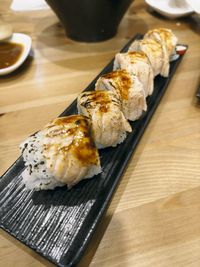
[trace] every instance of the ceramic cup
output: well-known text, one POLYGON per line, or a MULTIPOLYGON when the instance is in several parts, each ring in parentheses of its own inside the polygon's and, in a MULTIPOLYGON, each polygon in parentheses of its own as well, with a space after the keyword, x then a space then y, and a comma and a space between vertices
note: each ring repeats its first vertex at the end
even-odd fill
POLYGON ((45 0, 56 14, 63 25, 65 29, 66 35, 70 38, 78 41, 87 42, 96 42, 105 40, 115 36, 119 24, 122 18, 129 6, 133 0, 45 0))

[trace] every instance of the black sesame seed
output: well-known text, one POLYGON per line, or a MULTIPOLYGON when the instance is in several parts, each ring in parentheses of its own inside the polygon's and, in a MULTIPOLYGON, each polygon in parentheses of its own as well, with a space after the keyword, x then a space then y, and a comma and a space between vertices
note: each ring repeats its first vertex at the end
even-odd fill
POLYGON ((81 121, 79 120, 75 121, 76 126, 77 125, 80 125, 81 121))

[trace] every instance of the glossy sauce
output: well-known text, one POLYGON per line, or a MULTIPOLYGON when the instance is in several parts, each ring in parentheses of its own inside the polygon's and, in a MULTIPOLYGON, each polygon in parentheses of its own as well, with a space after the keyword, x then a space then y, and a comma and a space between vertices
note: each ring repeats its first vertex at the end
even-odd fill
POLYGON ((23 51, 23 45, 15 43, 4 42, 0 42, 0 69, 3 69, 11 66, 15 64, 21 55, 23 51))
POLYGON ((67 138, 71 135, 73 140, 69 145, 59 147, 59 143, 57 139, 55 144, 51 143, 49 146, 45 146, 45 150, 50 152, 51 146, 55 146, 58 153, 64 155, 64 158, 67 158, 66 154, 72 153, 79 162, 84 166, 88 166, 92 164, 98 165, 99 162, 97 149, 92 138, 91 129, 91 124, 90 120, 86 117, 81 115, 70 115, 72 116, 60 117, 52 121, 53 122, 45 127, 50 130, 47 132, 46 137, 53 139, 54 138, 60 138, 61 142, 63 138, 67 138))
POLYGON ((127 71, 123 70, 117 70, 119 71, 114 71, 107 74, 103 75, 104 78, 109 79, 111 83, 120 94, 123 100, 128 100, 129 90, 132 84, 132 81, 130 75, 127 71))
POLYGON ((94 109, 98 106, 99 111, 103 113, 105 113, 109 111, 110 104, 112 103, 111 96, 112 93, 108 91, 104 91, 100 90, 99 91, 95 91, 87 92, 83 93, 81 101, 81 105, 85 107, 89 111, 90 109, 94 109))
POLYGON ((141 51, 134 51, 132 52, 128 52, 128 56, 129 56, 132 64, 132 62, 135 63, 135 59, 137 63, 137 60, 143 60, 143 61, 147 60, 147 57, 145 53, 141 51))

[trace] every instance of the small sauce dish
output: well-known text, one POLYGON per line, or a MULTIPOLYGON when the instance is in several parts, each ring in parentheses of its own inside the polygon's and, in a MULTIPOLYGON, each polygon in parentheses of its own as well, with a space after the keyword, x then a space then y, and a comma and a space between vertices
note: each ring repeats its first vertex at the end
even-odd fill
POLYGON ((150 6, 153 9, 162 15, 168 18, 173 19, 190 15, 194 12, 193 8, 190 6, 186 0, 145 0, 146 4, 150 6))
POLYGON ((3 41, 0 42, 0 76, 9 74, 10 73, 17 69, 24 62, 28 55, 30 51, 32 42, 31 38, 28 35, 20 33, 13 33, 11 37, 7 40, 3 41))

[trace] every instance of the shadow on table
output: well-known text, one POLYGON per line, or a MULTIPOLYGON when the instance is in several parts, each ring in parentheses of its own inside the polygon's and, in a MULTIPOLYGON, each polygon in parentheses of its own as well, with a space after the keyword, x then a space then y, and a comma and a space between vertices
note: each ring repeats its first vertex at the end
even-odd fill
MULTIPOLYGON (((98 59, 101 60, 100 57, 102 57, 105 63, 105 57, 107 58, 110 54, 110 59, 127 43, 129 39, 139 32, 143 33, 147 31, 148 27, 147 23, 139 16, 133 13, 128 13, 124 18, 119 26, 118 32, 116 36, 106 41, 95 43, 83 43, 74 41, 68 38, 65 34, 63 27, 58 23, 54 23, 49 26, 44 27, 37 35, 38 40, 36 44, 36 48, 40 49, 42 56, 46 58, 55 64, 66 68, 68 67, 72 68, 76 70, 84 70, 93 69, 98 67, 98 59), (51 48, 56 52, 53 52, 56 56, 51 55, 44 50, 47 48, 51 48), (68 54, 70 51, 70 58, 65 59, 65 50, 68 54)), ((44 17, 38 24, 39 29, 39 24, 43 25, 47 25, 48 17, 44 17)))

